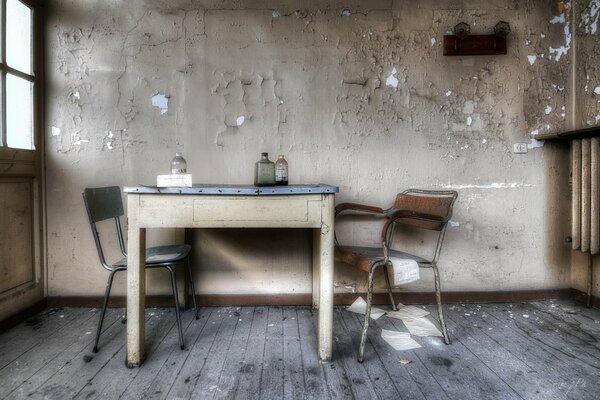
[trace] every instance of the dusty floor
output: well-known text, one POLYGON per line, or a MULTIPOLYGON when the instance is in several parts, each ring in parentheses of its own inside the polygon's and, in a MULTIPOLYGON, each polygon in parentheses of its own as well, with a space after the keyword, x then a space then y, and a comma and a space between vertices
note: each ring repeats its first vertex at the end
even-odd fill
POLYGON ((189 310, 184 315, 186 350, 179 349, 172 309, 147 309, 147 332, 148 358, 142 368, 130 369, 125 368, 124 325, 119 321, 124 309, 110 309, 98 354, 91 353, 98 309, 56 309, 48 310, 0 335, 0 398, 66 399, 209 398, 257 398, 456 399, 597 399, 600 388, 600 311, 574 306, 569 302, 547 301, 536 303, 450 305, 446 307, 449 330, 453 343, 446 347, 438 337, 414 337, 423 347, 409 351, 394 351, 380 336, 381 329, 407 331, 402 322, 385 316, 373 322, 363 364, 355 362, 361 318, 339 307, 335 311, 334 361, 321 365, 316 358, 315 316, 308 307, 289 307, 204 308, 198 321, 189 310))

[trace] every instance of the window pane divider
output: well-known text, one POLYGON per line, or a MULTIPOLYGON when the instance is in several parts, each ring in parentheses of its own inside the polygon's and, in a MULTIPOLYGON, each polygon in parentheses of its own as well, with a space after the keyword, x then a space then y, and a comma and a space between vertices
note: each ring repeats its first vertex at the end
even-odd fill
POLYGON ((1 67, 7 72, 18 77, 26 80, 30 82, 34 82, 35 78, 34 76, 20 71, 11 67, 4 65, 1 67))

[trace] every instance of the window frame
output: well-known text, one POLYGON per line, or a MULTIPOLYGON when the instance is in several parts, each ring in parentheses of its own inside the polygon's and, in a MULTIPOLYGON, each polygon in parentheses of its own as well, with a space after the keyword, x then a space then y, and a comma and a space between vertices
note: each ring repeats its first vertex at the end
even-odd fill
POLYGON ((6 13, 8 0, 0 0, 0 98, 1 102, 0 107, 0 149, 5 149, 13 151, 17 151, 32 152, 40 149, 41 141, 40 129, 41 121, 41 59, 42 55, 41 40, 41 12, 38 0, 16 0, 31 9, 32 14, 31 21, 32 25, 31 62, 31 74, 23 72, 9 66, 6 59, 7 35, 7 22, 6 13), (7 114, 6 116, 7 104, 6 81, 8 73, 32 83, 33 88, 32 121, 32 149, 25 149, 9 147, 7 141, 7 114))

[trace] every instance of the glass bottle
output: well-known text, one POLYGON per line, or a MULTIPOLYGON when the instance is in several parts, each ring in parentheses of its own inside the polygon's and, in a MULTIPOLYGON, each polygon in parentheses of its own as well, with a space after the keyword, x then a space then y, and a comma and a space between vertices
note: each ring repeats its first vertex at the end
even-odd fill
POLYGON ((275 166, 273 162, 268 159, 268 153, 264 151, 261 155, 261 159, 255 163, 254 186, 271 186, 275 185, 275 166))
POLYGON ((278 186, 288 185, 288 164, 283 155, 279 155, 279 156, 275 164, 275 184, 278 186))
POLYGON ((171 174, 183 174, 187 173, 187 164, 185 159, 183 158, 181 153, 177 152, 176 152, 175 156, 171 161, 171 174))

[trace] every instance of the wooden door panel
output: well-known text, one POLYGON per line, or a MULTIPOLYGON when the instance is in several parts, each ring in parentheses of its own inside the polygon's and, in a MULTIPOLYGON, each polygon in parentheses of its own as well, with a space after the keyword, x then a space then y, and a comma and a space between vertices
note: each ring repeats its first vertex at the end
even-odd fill
POLYGON ((33 209, 33 199, 32 180, 25 179, 20 181, 0 181, 0 203, 2 207, 0 214, 0 259, 0 294, 33 281, 35 277, 34 264, 34 252, 35 254, 33 235, 34 226, 33 209))

